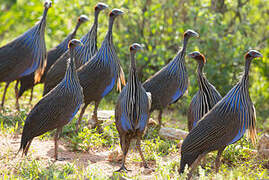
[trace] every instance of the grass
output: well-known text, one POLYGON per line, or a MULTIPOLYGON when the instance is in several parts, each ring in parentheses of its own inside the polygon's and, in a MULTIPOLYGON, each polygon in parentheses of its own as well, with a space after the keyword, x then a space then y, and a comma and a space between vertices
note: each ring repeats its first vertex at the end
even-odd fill
MULTIPOLYGON (((180 141, 166 140, 159 138, 156 128, 149 128, 147 134, 143 137, 142 144, 142 150, 147 161, 155 170, 150 176, 146 176, 140 165, 142 162, 138 153, 134 150, 129 150, 127 161, 127 167, 133 165, 132 168, 138 171, 134 176, 133 173, 108 173, 101 168, 110 167, 119 167, 120 163, 114 163, 106 162, 107 164, 94 163, 89 160, 81 164, 80 159, 75 158, 63 163, 59 161, 55 162, 50 157, 49 159, 36 157, 33 155, 37 152, 30 152, 28 156, 23 158, 18 157, 14 158, 17 149, 6 147, 1 147, 0 166, 0 173, 3 179, 118 179, 122 176, 134 179, 140 179, 148 177, 151 179, 185 179, 186 173, 179 175, 177 171, 180 163, 180 151, 179 147, 180 141)), ((200 179, 268 179, 268 168, 269 160, 260 159, 253 150, 257 149, 244 137, 238 142, 227 147, 224 152, 221 161, 220 171, 217 175, 214 171, 214 164, 216 152, 210 153, 206 159, 206 163, 202 163, 195 174, 200 179)), ((72 122, 63 128, 61 139, 70 151, 78 154, 85 153, 87 154, 105 152, 114 150, 119 147, 119 138, 115 126, 113 118, 103 122, 104 132, 100 134, 94 129, 89 129, 85 123, 76 135, 75 131, 75 125, 76 117, 72 122)), ((20 112, 16 112, 13 108, 15 103, 13 96, 13 91, 11 86, 7 95, 6 107, 4 112, 0 114, 0 129, 1 137, 16 137, 21 134, 23 125, 28 112, 31 108, 28 104, 28 97, 29 93, 20 100, 23 107, 20 112)), ((186 116, 175 110, 173 111, 169 110, 164 113, 163 122, 169 127, 186 128, 186 116)), ((45 134, 37 138, 42 142, 45 142, 53 140, 54 131, 45 134)), ((99 109, 113 109, 114 105, 108 101, 102 101, 99 109)), ((40 97, 40 93, 35 93, 33 102, 36 103, 40 97)), ((35 87, 36 92, 41 92, 41 86, 35 87)), ((152 117, 157 117, 157 111, 152 117)), ((87 110, 92 112, 92 107, 87 110)))

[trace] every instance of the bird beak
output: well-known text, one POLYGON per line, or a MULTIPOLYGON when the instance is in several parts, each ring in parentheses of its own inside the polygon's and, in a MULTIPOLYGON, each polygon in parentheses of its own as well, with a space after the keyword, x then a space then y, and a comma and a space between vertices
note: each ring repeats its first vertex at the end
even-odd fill
POLYGON ((199 34, 197 32, 193 31, 193 35, 191 36, 195 37, 199 37, 199 34))
POLYGON ((190 53, 189 52, 188 57, 193 58, 194 58, 194 57, 193 53, 190 53))
POLYGON ((136 50, 143 50, 143 46, 138 46, 138 49, 136 50))
POLYGON ((119 11, 118 15, 120 15, 124 14, 124 11, 119 11))
POLYGON ((260 53, 256 53, 255 57, 257 57, 255 58, 259 57, 263 58, 263 55, 260 53))
POLYGON ((84 45, 80 40, 79 45, 80 46, 84 46, 84 45))
POLYGON ((103 10, 108 8, 108 5, 107 5, 103 3, 101 4, 101 8, 99 9, 103 10))

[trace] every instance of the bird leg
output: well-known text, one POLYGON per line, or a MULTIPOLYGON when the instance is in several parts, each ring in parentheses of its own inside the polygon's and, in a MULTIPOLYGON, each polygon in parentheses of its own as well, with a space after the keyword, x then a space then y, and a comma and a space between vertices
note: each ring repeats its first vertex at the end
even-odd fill
POLYGON ((158 120, 159 122, 158 129, 160 129, 162 125, 162 116, 163 110, 161 108, 159 111, 158 120))
POLYGON ((18 92, 18 88, 19 80, 17 80, 15 85, 15 89, 16 103, 16 107, 17 111, 20 111, 19 102, 18 92))
POLYGON ((31 93, 29 101, 29 104, 30 106, 33 98, 33 91, 34 87, 31 88, 31 93))
POLYGON ((32 139, 29 141, 28 142, 22 154, 23 157, 23 154, 26 156, 28 152, 30 146, 33 139, 32 139))
POLYGON ((5 98, 8 86, 9 86, 10 82, 6 83, 6 84, 3 95, 2 100, 1 107, 3 110, 4 106, 5 98))
POLYGON ((215 169, 216 173, 218 173, 220 164, 220 158, 222 154, 223 150, 224 152, 225 147, 221 149, 218 151, 218 152, 215 162, 215 169))
POLYGON ((97 112, 99 105, 100 101, 96 102, 95 101, 95 105, 92 117, 93 121, 94 119, 94 124, 93 128, 96 128, 97 126, 97 130, 101 133, 103 131, 101 125, 101 123, 98 119, 97 112))
POLYGON ((80 123, 82 118, 84 113, 85 113, 86 107, 87 109, 88 104, 84 104, 84 105, 80 113, 78 121, 76 123, 76 132, 77 134, 79 129, 80 123))
POLYGON ((120 140, 121 148, 123 152, 122 164, 119 170, 115 171, 118 172, 124 171, 126 172, 130 170, 127 170, 125 166, 125 162, 128 150, 129 150, 130 143, 130 139, 128 139, 129 137, 125 134, 121 136, 120 134, 120 140))
POLYGON ((62 130, 62 128, 57 128, 54 139, 55 143, 55 149, 54 150, 55 154, 54 155, 55 161, 58 160, 59 160, 58 157, 58 142, 59 136, 62 130))
POLYGON ((141 148, 141 137, 139 137, 136 142, 136 146, 142 159, 144 168, 149 168, 143 155, 141 148))
POLYGON ((190 180, 192 178, 192 174, 199 164, 201 160, 206 154, 203 154, 199 155, 197 159, 194 161, 190 167, 191 168, 187 176, 188 176, 187 179, 188 180, 190 180))

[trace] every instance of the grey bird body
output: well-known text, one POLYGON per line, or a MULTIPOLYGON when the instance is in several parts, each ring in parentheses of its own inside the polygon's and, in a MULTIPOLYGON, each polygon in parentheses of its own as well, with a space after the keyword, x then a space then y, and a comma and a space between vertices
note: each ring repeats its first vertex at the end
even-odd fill
POLYGON ((220 161, 220 157, 223 151, 227 145, 234 143, 240 139, 248 129, 253 143, 254 143, 256 138, 255 119, 256 119, 255 110, 254 106, 250 98, 248 90, 248 76, 250 64, 252 59, 258 57, 262 57, 262 55, 256 51, 252 50, 247 53, 245 57, 246 61, 244 74, 240 81, 228 92, 226 96, 221 99, 198 123, 197 126, 192 129, 182 144, 181 153, 180 173, 184 172, 185 165, 187 164, 192 167, 191 174, 194 168, 195 169, 199 162, 202 157, 209 152, 216 150, 219 150, 216 160, 216 171, 218 171, 220 161))
POLYGON ((44 10, 42 18, 36 25, 23 34, 12 41, 6 45, 0 48, 0 82, 11 82, 29 74, 35 72, 35 78, 39 79, 43 73, 44 69, 46 65, 46 47, 44 38, 44 34, 46 25, 47 10, 51 7, 51 1, 46 1, 44 5, 44 10))
POLYGON ((187 46, 188 39, 193 36, 198 36, 198 34, 191 30, 189 30, 184 33, 184 38, 183 47, 177 54, 172 61, 171 61, 164 67, 159 71, 143 83, 143 85, 146 91, 152 93, 152 100, 151 113, 155 110, 159 110, 159 126, 161 126, 161 122, 162 110, 168 105, 177 102, 177 100, 183 96, 187 89, 188 85, 188 77, 186 68, 185 63, 185 53, 187 46))
MULTIPOLYGON (((84 45, 83 47, 76 47, 74 56, 77 69, 83 65, 91 59, 96 53, 98 49, 97 48, 97 38, 98 18, 99 14, 102 10, 107 8, 106 4, 100 3, 95 6, 95 17, 94 22, 91 28, 88 33, 81 38, 81 40, 84 45)), ((44 84, 44 88, 43 95, 47 93, 52 89, 60 82, 64 75, 66 68, 66 62, 69 58, 69 54, 65 53, 55 62, 49 70, 46 77, 44 84)))
POLYGON ((95 106, 92 119, 95 121, 95 126, 99 126, 97 116, 97 112, 98 106, 102 98, 108 94, 113 88, 117 81, 119 89, 121 83, 125 85, 124 75, 118 58, 113 44, 112 28, 114 23, 115 18, 124 13, 116 8, 110 12, 109 19, 109 25, 108 29, 107 34, 100 48, 95 56, 89 61, 84 65, 77 70, 80 83, 83 88, 84 98, 84 105, 80 113, 79 119, 77 123, 77 130, 78 130, 80 122, 87 106, 93 101, 95 102, 95 106))
POLYGON ((129 72, 128 83, 123 89, 118 98, 115 110, 115 114, 116 126, 120 136, 120 142, 122 151, 124 156, 122 160, 122 166, 119 170, 126 170, 125 165, 125 160, 129 147, 131 139, 137 139, 137 146, 145 167, 147 167, 147 165, 144 158, 140 147, 140 143, 141 139, 149 118, 149 113, 151 101, 151 97, 147 94, 140 81, 138 80, 134 56, 135 56, 135 52, 142 47, 138 44, 134 43, 130 48, 131 54, 131 63, 129 72))
POLYGON ((197 93, 194 96, 190 104, 189 110, 188 113, 188 128, 190 132, 192 128, 196 126, 196 124, 209 110, 213 108, 216 103, 222 98, 220 94, 212 84, 208 81, 203 72, 203 68, 206 61, 204 56, 201 53, 197 52, 193 52, 188 55, 193 58, 197 61, 198 65, 197 72, 197 77, 199 89, 197 93))
MULTIPOLYGON (((48 10, 51 6, 51 1, 45 1, 44 5, 44 9, 42 19, 34 26, 26 32, 12 41, 6 45, 0 48, 0 82, 6 82, 6 86, 3 94, 1 106, 4 106, 5 97, 8 86, 13 81, 32 74, 34 81, 39 81, 43 73, 46 66, 46 60, 47 56, 46 47, 44 36, 45 29, 46 25, 46 19, 48 10)), ((18 80, 15 87, 16 98, 18 91, 18 80)), ((17 109, 19 108, 18 101, 16 101, 17 109)))
POLYGON ((73 40, 69 43, 71 58, 68 64, 67 70, 65 76, 59 84, 51 91, 38 102, 30 112, 26 119, 25 124, 23 130, 21 141, 21 145, 20 149, 23 149, 23 154, 27 155, 28 150, 30 145, 33 138, 53 129, 57 129, 57 132, 55 136, 55 159, 57 159, 57 142, 58 136, 63 126, 69 123, 73 118, 79 109, 81 104, 83 103, 83 94, 82 89, 79 83, 74 62, 73 55, 74 47, 79 45, 82 43, 78 40, 73 40))
MULTIPOLYGON (((34 77, 34 73, 31 74, 23 77, 19 80, 20 84, 20 87, 18 93, 17 98, 20 98, 26 90, 31 89, 33 93, 33 88, 36 84, 41 83, 42 83, 45 81, 46 75, 51 66, 53 65, 60 56, 66 52, 67 52, 67 53, 69 57, 69 53, 67 51, 68 49, 68 45, 69 41, 73 39, 76 35, 76 33, 81 24, 82 24, 88 20, 88 18, 84 15, 83 15, 78 18, 77 23, 74 29, 60 44, 48 51, 47 64, 45 68, 44 72, 39 82, 35 82, 34 77)), ((32 98, 32 94, 31 93, 30 101, 31 103, 32 98)))

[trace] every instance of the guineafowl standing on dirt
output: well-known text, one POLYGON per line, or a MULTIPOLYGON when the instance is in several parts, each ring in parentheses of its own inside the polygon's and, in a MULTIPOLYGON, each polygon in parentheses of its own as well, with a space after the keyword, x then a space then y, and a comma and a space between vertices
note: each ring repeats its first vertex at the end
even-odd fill
POLYGON ((147 164, 141 150, 140 144, 142 136, 148 121, 149 117, 149 113, 151 101, 151 97, 150 93, 147 93, 138 79, 136 69, 135 57, 135 53, 142 48, 140 44, 135 43, 130 46, 131 59, 131 63, 129 72, 128 83, 123 89, 119 96, 116 106, 115 110, 115 114, 116 126, 120 136, 120 142, 121 148, 123 152, 122 166, 118 171, 122 170, 127 171, 125 166, 125 162, 131 139, 136 139, 136 146, 143 161, 144 167, 147 168, 147 164))
MULTIPOLYGON (((35 72, 35 76, 34 78, 37 83, 39 81, 44 71, 46 64, 46 47, 45 42, 44 35, 46 24, 46 19, 48 10, 51 6, 51 1, 45 1, 44 5, 44 9, 42 19, 33 27, 23 34, 12 41, 6 45, 0 48, 0 82, 6 82, 7 84, 4 91, 1 105, 3 109, 6 92, 9 83, 13 81, 21 78, 35 72)), ((17 96, 18 90, 18 80, 15 87, 15 92, 17 96)), ((17 110, 19 108, 18 101, 16 103, 17 110)))
POLYGON ((120 15, 124 12, 118 9, 113 9, 109 15, 109 24, 107 33, 105 38, 100 48, 97 53, 93 58, 80 68, 78 70, 78 75, 80 83, 83 88, 84 100, 84 105, 80 113, 79 119, 76 126, 78 132, 79 125, 85 111, 88 105, 93 101, 95 102, 95 105, 92 118, 94 121, 94 126, 101 130, 100 124, 97 117, 97 111, 99 104, 103 97, 107 95, 113 88, 117 80, 117 88, 121 90, 121 83, 125 86, 125 81, 124 74, 122 69, 113 44, 112 30, 114 22, 114 20, 120 15))
POLYGON ((190 104, 190 105, 188 113, 188 128, 190 132, 192 128, 196 126, 197 121, 201 119, 210 109, 212 109, 215 104, 222 98, 220 94, 216 89, 207 79, 203 73, 203 69, 204 65, 206 62, 204 55, 199 52, 195 51, 196 52, 189 53, 188 56, 196 60, 198 64, 197 73, 197 77, 199 88, 198 92, 195 94, 190 104))
MULTIPOLYGON (((84 45, 83 47, 79 47, 75 48, 75 54, 74 52, 75 61, 77 69, 84 64, 93 57, 96 53, 98 49, 97 48, 97 36, 98 20, 99 14, 100 12, 108 7, 106 4, 102 3, 98 3, 95 7, 94 22, 89 32, 81 38, 81 40, 84 45)), ((69 54, 65 54, 59 58, 53 65, 49 70, 45 79, 43 95, 45 95, 59 83, 63 77, 65 73, 66 67, 66 62, 69 57, 69 54)))
POLYGON ((164 67, 143 83, 144 88, 147 92, 151 92, 152 96, 152 100, 151 113, 155 110, 159 110, 159 114, 158 118, 159 122, 159 128, 162 124, 161 118, 162 120, 162 113, 164 108, 168 105, 177 102, 179 98, 181 98, 187 89, 188 85, 188 77, 186 68, 185 63, 185 54, 189 38, 194 37, 199 37, 198 33, 192 30, 188 30, 184 33, 183 40, 183 47, 177 54, 172 61, 171 61, 164 67))
POLYGON ((33 95, 33 89, 35 85, 39 83, 43 83, 45 79, 47 73, 49 69, 56 61, 60 56, 66 52, 68 53, 66 53, 69 57, 69 53, 67 52, 68 48, 68 44, 70 40, 74 39, 74 38, 76 35, 76 33, 81 24, 82 24, 88 21, 88 17, 84 15, 82 15, 78 18, 77 23, 74 29, 60 44, 48 51, 47 64, 43 74, 41 77, 41 78, 40 82, 35 82, 34 77, 34 73, 31 74, 23 77, 19 80, 20 84, 20 86, 17 98, 20 98, 26 90, 31 89, 31 94, 30 98, 29 103, 31 103, 33 95))
POLYGON ((51 91, 38 102, 30 112, 26 119, 21 139, 21 143, 20 150, 23 149, 23 154, 27 155, 28 150, 33 139, 33 138, 41 135, 49 131, 56 129, 55 139, 55 161, 58 157, 57 151, 58 145, 57 141, 60 133, 64 125, 68 124, 73 118, 79 109, 81 104, 83 103, 83 96, 82 87, 80 86, 76 71, 74 60, 74 47, 82 45, 81 41, 74 39, 69 42, 70 56, 71 58, 69 59, 65 76, 59 84, 51 91))
POLYGON ((239 82, 228 92, 226 96, 219 101, 202 119, 198 121, 197 125, 192 129, 183 142, 181 149, 181 159, 179 173, 183 173, 187 163, 190 168, 189 179, 192 173, 198 165, 201 159, 208 153, 212 151, 219 150, 216 159, 216 172, 218 172, 221 155, 225 147, 238 141, 244 134, 247 129, 253 144, 255 143, 256 137, 256 131, 255 124, 256 118, 255 109, 250 97, 248 89, 249 83, 249 70, 251 62, 254 58, 262 57, 262 54, 255 50, 250 50, 245 56, 245 70, 243 75, 239 82))

